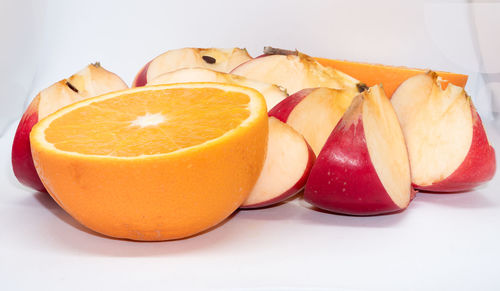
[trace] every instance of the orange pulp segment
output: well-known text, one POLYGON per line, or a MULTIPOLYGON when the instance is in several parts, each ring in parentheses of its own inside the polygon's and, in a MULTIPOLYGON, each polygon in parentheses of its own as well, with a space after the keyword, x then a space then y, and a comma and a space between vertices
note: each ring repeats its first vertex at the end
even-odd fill
POLYGON ((90 155, 98 155, 124 157, 161 154, 197 145, 216 138, 238 126, 244 120, 248 118, 250 112, 247 107, 250 99, 248 95, 238 92, 224 91, 217 88, 175 88, 168 90, 154 90, 142 92, 132 92, 123 94, 120 98, 111 98, 78 108, 54 120, 45 131, 45 139, 59 150, 90 155))

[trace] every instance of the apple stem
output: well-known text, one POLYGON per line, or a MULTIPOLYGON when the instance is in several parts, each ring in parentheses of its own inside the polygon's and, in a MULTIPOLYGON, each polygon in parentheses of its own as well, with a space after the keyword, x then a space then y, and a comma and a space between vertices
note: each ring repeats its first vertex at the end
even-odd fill
MULTIPOLYGON (((263 51, 265 55, 294 55, 298 56, 300 53, 296 50, 293 51, 279 48, 275 48, 270 46, 265 46, 263 51)), ((360 94, 364 91, 369 89, 369 87, 365 84, 361 82, 356 84, 357 89, 360 94)), ((300 55, 304 56, 303 54, 300 55)))
POLYGON ((73 85, 68 81, 66 81, 66 85, 72 90, 77 93, 79 93, 79 90, 73 85))
POLYGON ((369 88, 367 85, 361 82, 356 84, 357 90, 360 92, 358 93, 362 93, 364 91, 368 90, 369 88))
POLYGON ((291 51, 293 50, 288 50, 284 49, 269 47, 271 46, 265 46, 263 52, 264 50, 264 54, 269 55, 297 55, 299 54, 297 50, 291 51))
POLYGON ((96 62, 92 64, 93 66, 97 68, 101 67, 101 66, 100 62, 96 62))

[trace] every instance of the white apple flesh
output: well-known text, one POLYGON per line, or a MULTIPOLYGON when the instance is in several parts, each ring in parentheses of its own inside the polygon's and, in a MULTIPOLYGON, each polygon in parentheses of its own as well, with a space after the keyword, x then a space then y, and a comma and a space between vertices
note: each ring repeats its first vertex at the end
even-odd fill
POLYGON ((301 135, 286 124, 273 117, 269 117, 269 134, 267 154, 263 169, 257 182, 246 201, 242 204, 241 208, 259 208, 276 204, 291 197, 301 191, 304 187, 315 159, 315 155, 305 140, 301 135))
POLYGON ((39 178, 34 166, 31 154, 29 135, 33 126, 40 120, 61 108, 78 101, 103 94, 108 92, 120 90, 128 88, 124 81, 115 74, 102 68, 99 63, 90 65, 67 79, 58 82, 40 92, 32 101, 23 115, 17 128, 13 143, 12 152, 12 164, 14 173, 17 178, 22 184, 38 191, 46 191, 39 178))
POLYGON ((307 141, 311 146, 315 154, 318 155, 330 134, 337 124, 351 103, 355 96, 359 94, 356 88, 342 89, 318 88, 304 89, 288 97, 271 109, 268 114, 288 124, 304 136, 307 141))
POLYGON ((182 48, 168 51, 158 56, 146 64, 135 77, 132 87, 136 87, 143 86, 160 75, 183 68, 193 68, 198 67, 228 73, 240 64, 252 59, 246 49, 234 48, 229 49, 215 48, 182 48))
POLYGON ((308 88, 325 87, 337 89, 350 88, 356 88, 362 86, 359 81, 344 73, 329 67, 325 67, 312 58, 302 53, 298 53, 294 55, 266 55, 252 59, 242 64, 230 72, 233 74, 240 75, 250 79, 272 84, 278 85, 286 89, 288 94, 293 94, 303 89, 308 88))
POLYGON ((168 84, 173 83, 196 82, 211 82, 228 83, 253 88, 260 92, 266 100, 267 108, 272 108, 277 104, 287 97, 286 92, 276 85, 250 80, 244 77, 220 72, 205 68, 185 68, 160 75, 147 83, 147 85, 168 84))
POLYGON ((423 190, 441 192, 452 192, 469 190, 491 179, 494 175, 496 168, 495 152, 488 140, 482 122, 473 105, 471 99, 462 88, 449 83, 444 90, 438 75, 432 71, 409 78, 399 86, 393 95, 391 101, 399 118, 407 142, 412 172, 412 181, 415 188, 423 190))
POLYGON ((411 183, 409 159, 402 131, 396 115, 389 100, 380 87, 374 86, 356 97, 347 111, 329 137, 318 157, 312 169, 305 188, 304 199, 313 205, 331 212, 354 215, 374 215, 399 211, 407 207, 414 195, 411 183))

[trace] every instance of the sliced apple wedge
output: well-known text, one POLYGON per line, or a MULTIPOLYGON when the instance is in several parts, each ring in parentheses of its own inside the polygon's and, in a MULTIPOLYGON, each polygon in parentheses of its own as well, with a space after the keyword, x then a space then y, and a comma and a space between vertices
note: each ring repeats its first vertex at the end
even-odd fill
POLYGON ((288 97, 274 107, 269 112, 269 116, 273 116, 288 124, 304 136, 307 141, 311 146, 315 154, 318 155, 331 132, 335 127, 342 116, 349 106, 356 95, 359 94, 356 89, 352 88, 344 89, 316 88, 312 89, 304 89, 288 97))
POLYGON ((275 118, 269 117, 269 134, 267 154, 263 169, 257 182, 246 201, 241 206, 241 208, 256 208, 268 206, 278 203, 296 194, 303 189, 306 182, 315 159, 315 155, 303 137, 289 126, 275 118))
POLYGON ((33 126, 41 119, 63 107, 78 101, 103 94, 108 92, 126 89, 128 86, 124 83, 122 79, 115 74, 101 67, 99 63, 95 63, 90 65, 67 79, 62 80, 43 90, 34 98, 23 115, 17 128, 13 143, 12 152, 12 164, 14 173, 18 180, 23 184, 38 191, 46 191, 39 178, 34 166, 31 154, 29 135, 33 126))
POLYGON ((244 77, 220 72, 205 68, 185 68, 160 75, 147 83, 149 85, 164 84, 188 82, 217 82, 234 84, 249 87, 255 89, 261 93, 266 100, 267 106, 268 108, 272 108, 277 104, 287 97, 286 92, 278 86, 276 85, 250 80, 244 77))
POLYGON ((337 89, 350 88, 357 88, 364 89, 363 85, 357 80, 348 75, 330 67, 326 67, 320 64, 314 59, 302 53, 296 52, 293 54, 285 54, 265 55, 246 62, 235 68, 231 73, 259 81, 278 85, 285 88, 290 95, 306 88, 325 87, 337 89))
POLYGON ((495 151, 489 142, 481 120, 472 103, 471 99, 462 88, 449 83, 443 90, 439 77, 433 71, 409 78, 401 84, 392 96, 392 102, 400 121, 407 142, 412 172, 412 181, 415 187, 422 190, 442 192, 452 192, 469 190, 493 178, 496 168, 495 151))
POLYGON ((158 56, 146 64, 139 72, 136 76, 133 82, 133 87, 143 86, 158 76, 168 72, 174 71, 183 68, 188 68, 199 67, 211 69, 217 71, 228 73, 240 64, 252 59, 246 49, 234 48, 227 49, 217 48, 181 48, 183 49, 170 50, 158 56))
POLYGON ((332 212, 355 215, 374 215, 398 211, 406 208, 415 194, 411 187, 410 167, 408 155, 402 130, 389 100, 379 86, 374 86, 356 97, 342 119, 331 134, 319 155, 312 169, 305 188, 304 197, 306 201, 318 207, 332 212))

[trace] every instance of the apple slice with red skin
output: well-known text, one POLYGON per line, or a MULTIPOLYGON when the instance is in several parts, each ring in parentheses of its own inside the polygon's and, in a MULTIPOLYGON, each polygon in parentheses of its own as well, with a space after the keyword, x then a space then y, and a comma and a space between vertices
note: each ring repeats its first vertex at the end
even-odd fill
POLYGON ((259 81, 278 85, 286 89, 289 94, 293 94, 305 88, 325 87, 337 89, 364 87, 359 81, 344 73, 330 67, 326 67, 317 62, 315 59, 299 52, 295 52, 295 54, 281 54, 265 55, 255 58, 244 63, 235 68, 231 73, 259 81))
POLYGON ((269 134, 267 154, 261 174, 249 196, 245 202, 241 205, 241 208, 259 208, 276 204, 293 196, 302 190, 306 182, 315 159, 315 155, 303 137, 291 127, 275 118, 270 116, 269 121, 269 134))
POLYGON ((237 85, 249 87, 255 89, 261 93, 266 100, 267 108, 273 108, 278 103, 285 99, 287 96, 286 92, 277 85, 269 84, 248 79, 244 77, 220 72, 205 68, 185 68, 163 74, 148 82, 147 85, 168 84, 172 83, 195 82, 215 82, 235 84, 237 85))
POLYGON ((354 215, 374 215, 399 211, 406 208, 414 196, 414 192, 411 186, 410 168, 408 156, 403 134, 397 117, 388 98, 386 97, 382 88, 375 86, 357 96, 327 140, 312 169, 305 188, 304 199, 313 205, 326 210, 338 213, 354 215))
POLYGON ((152 61, 150 61, 144 65, 136 75, 132 83, 132 88, 137 87, 141 87, 146 85, 147 83, 147 73, 150 65, 152 61))
POLYGON ((183 49, 170 50, 158 56, 143 66, 136 76, 131 87, 139 87, 145 85, 158 76, 169 72, 184 68, 196 68, 194 67, 206 68, 217 71, 228 73, 241 64, 252 59, 246 49, 234 48, 227 49, 219 48, 181 48, 183 49))
POLYGON ((20 183, 38 191, 46 191, 35 169, 31 154, 29 135, 33 126, 41 119, 63 107, 84 99, 100 95, 108 92, 120 90, 128 88, 121 78, 115 74, 102 68, 99 63, 95 63, 88 66, 82 70, 65 80, 60 81, 43 90, 35 97, 26 110, 21 119, 14 137, 12 151, 12 164, 14 173, 20 183))
POLYGON ((269 116, 273 116, 288 124, 304 136, 316 155, 318 155, 331 132, 335 127, 340 119, 351 103, 355 96, 359 94, 356 88, 341 89, 321 88, 304 89, 288 97, 274 107, 269 112, 269 116))
POLYGON ((496 162, 495 151, 489 142, 481 120, 473 105, 471 98, 467 95, 463 88, 450 84, 444 89, 438 76, 434 71, 409 78, 399 86, 393 95, 391 101, 399 118, 407 143, 412 173, 412 181, 415 188, 422 190, 440 192, 453 192, 469 190, 492 179, 496 169, 496 162))

